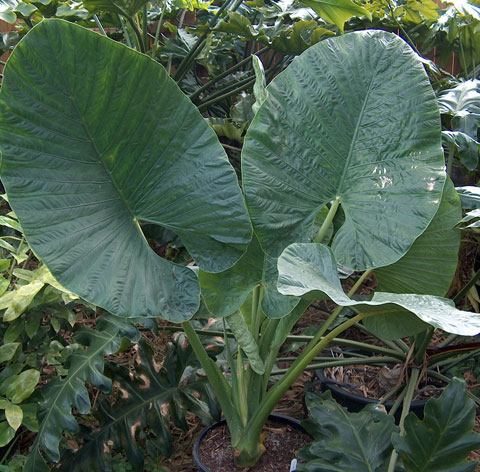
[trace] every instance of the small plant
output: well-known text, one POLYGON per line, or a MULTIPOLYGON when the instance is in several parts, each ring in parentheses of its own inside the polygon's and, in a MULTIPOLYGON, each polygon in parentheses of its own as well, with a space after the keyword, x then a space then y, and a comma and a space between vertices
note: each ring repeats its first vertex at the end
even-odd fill
POLYGON ((46 470, 41 452, 57 463, 62 430, 77 430, 70 408, 85 412, 91 407, 82 382, 107 386, 100 357, 117 349, 120 337, 139 338, 127 319, 161 317, 182 326, 220 404, 229 427, 238 467, 253 466, 264 452, 261 429, 277 402, 311 361, 336 336, 358 322, 375 323, 378 329, 400 329, 408 335, 424 331, 429 324, 453 333, 471 335, 480 332, 480 316, 456 309, 451 302, 438 296, 390 291, 388 283, 368 301, 352 297, 371 271, 392 266, 407 254, 433 221, 443 197, 460 202, 446 180, 438 106, 420 60, 396 35, 377 31, 354 33, 320 42, 306 51, 267 87, 267 96, 248 129, 242 155, 242 195, 235 174, 213 130, 158 63, 105 37, 58 19, 39 23, 17 46, 6 66, 0 101, 0 134, 2 142, 2 180, 31 247, 64 287, 117 316, 106 325, 82 356, 95 355, 98 364, 75 358, 79 366, 44 392, 45 402, 36 442, 24 470, 46 470), (270 387, 269 379, 279 349, 312 298, 329 298, 339 305, 280 380, 270 387), (224 375, 205 349, 190 318, 203 314, 224 318, 229 377, 224 375), (143 223, 156 224, 176 233, 197 266, 178 265, 153 253, 140 229, 143 223), (338 274, 338 265, 362 273, 348 294, 344 293, 338 274), (350 306, 358 313, 326 334, 344 306, 350 306), (49 412, 62 391, 63 414, 58 417, 49 412), (237 347, 230 346, 228 328, 237 340, 237 347))

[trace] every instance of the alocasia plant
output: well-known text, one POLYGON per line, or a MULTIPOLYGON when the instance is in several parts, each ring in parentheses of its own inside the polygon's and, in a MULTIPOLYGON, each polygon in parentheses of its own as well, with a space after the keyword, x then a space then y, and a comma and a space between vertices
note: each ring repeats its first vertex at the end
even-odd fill
MULTIPOLYGON (((399 37, 380 31, 366 31, 326 40, 311 47, 269 85, 266 98, 247 132, 243 153, 243 184, 248 213, 234 173, 212 129, 157 62, 95 33, 60 20, 41 22, 17 46, 6 66, 0 100, 1 174, 12 206, 20 220, 29 244, 63 286, 87 300, 123 317, 161 317, 181 324, 217 396, 230 429, 237 466, 253 465, 264 451, 260 431, 279 399, 318 352, 338 334, 362 319, 400 312, 457 333, 477 334, 480 330, 480 316, 456 310, 447 300, 426 295, 379 293, 370 301, 357 302, 351 296, 371 270, 394 263, 405 255, 434 218, 441 200, 445 179, 438 106, 420 60, 399 37), (310 296, 329 298, 360 313, 324 335, 339 313, 336 309, 281 379, 271 387, 268 383, 278 350, 309 303, 310 296), (239 343, 235 353, 226 341, 231 383, 208 355, 189 320, 199 307, 200 287, 207 308, 217 317, 223 317, 239 343), (149 247, 141 231, 141 223, 157 224, 176 232, 200 269, 199 278, 190 267, 176 265, 156 255, 149 247), (337 275, 337 263, 354 270, 367 270, 346 296, 337 275), (324 244, 332 230, 332 220, 341 206, 346 220, 334 236, 331 249, 324 244), (317 235, 313 234, 318 213, 325 216, 317 235), (256 234, 252 240, 250 217, 256 234)), ((46 446, 42 448, 50 459, 57 459, 46 446)))

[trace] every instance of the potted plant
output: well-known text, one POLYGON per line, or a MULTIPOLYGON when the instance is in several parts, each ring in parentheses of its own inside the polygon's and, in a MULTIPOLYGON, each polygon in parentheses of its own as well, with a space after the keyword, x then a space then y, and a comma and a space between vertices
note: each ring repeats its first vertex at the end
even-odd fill
MULTIPOLYGON (((47 20, 34 27, 15 49, 6 66, 0 99, 1 174, 10 202, 21 223, 29 244, 63 287, 122 318, 161 317, 182 326, 220 402, 231 435, 236 465, 243 467, 255 464, 263 452, 262 427, 278 401, 308 364, 333 338, 359 321, 375 320, 378 326, 401 328, 410 334, 424 330, 427 323, 457 334, 477 334, 480 330, 480 316, 455 309, 448 300, 435 296, 378 292, 371 300, 360 301, 350 298, 367 275, 376 268, 390 266, 403 257, 436 216, 445 186, 445 165, 441 144, 438 106, 420 60, 397 36, 379 31, 353 33, 319 43, 298 57, 267 89, 268 95, 247 132, 242 157, 242 183, 246 205, 235 175, 218 140, 201 115, 157 62, 103 36, 61 20, 47 20), (280 380, 270 387, 269 379, 279 349, 312 298, 327 297, 339 305, 280 380), (199 310, 201 295, 208 312, 224 319, 239 345, 233 353, 226 340, 230 371, 230 382, 209 356, 190 320, 199 310), (141 223, 157 224, 176 232, 199 268, 177 265, 154 254, 142 234, 141 223), (362 274, 348 294, 343 291, 337 272, 338 263, 362 274), (343 306, 352 306, 358 314, 324 335, 343 306)), ((25 470, 43 470, 42 450, 50 459, 58 460, 58 437, 45 426, 49 412, 42 416, 39 435, 25 470)), ((52 428, 55 433, 72 426, 68 411, 52 428)), ((79 400, 74 394, 69 407, 79 400)))

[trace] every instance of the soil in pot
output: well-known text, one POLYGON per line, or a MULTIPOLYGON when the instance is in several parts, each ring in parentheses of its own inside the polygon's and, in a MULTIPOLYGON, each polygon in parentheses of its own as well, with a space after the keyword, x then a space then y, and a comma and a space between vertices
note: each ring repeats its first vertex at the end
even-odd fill
POLYGON ((230 442, 230 434, 225 423, 220 424, 208 431, 202 440, 198 455, 203 464, 213 472, 232 472, 236 471, 251 472, 288 472, 292 461, 297 451, 312 440, 308 434, 301 430, 279 420, 269 419, 266 424, 264 430, 266 437, 264 443, 266 451, 254 467, 244 469, 240 469, 234 466, 234 452, 230 442))

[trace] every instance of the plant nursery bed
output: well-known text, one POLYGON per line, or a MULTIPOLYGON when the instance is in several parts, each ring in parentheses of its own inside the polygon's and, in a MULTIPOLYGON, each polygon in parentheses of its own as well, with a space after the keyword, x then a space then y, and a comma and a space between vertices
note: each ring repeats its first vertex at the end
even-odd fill
POLYGON ((231 446, 231 438, 226 424, 222 424, 208 431, 201 444, 201 448, 199 451, 199 456, 204 465, 208 467, 212 472, 231 472, 235 471, 254 472, 289 472, 292 459, 296 457, 296 452, 311 441, 310 436, 306 433, 289 425, 276 421, 268 420, 263 431, 266 435, 264 443, 266 451, 254 467, 243 469, 238 468, 234 466, 234 452, 231 446))

